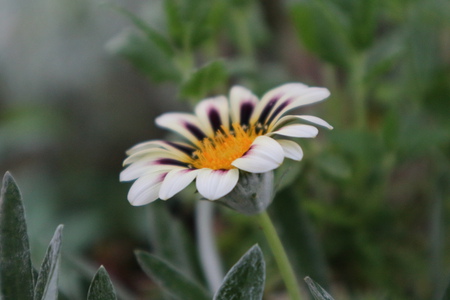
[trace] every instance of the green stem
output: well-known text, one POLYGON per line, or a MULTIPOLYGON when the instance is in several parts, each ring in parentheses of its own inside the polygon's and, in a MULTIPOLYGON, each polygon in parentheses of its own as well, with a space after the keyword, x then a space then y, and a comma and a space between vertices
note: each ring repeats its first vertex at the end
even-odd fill
POLYGON ((352 66, 350 77, 350 83, 348 87, 350 91, 353 101, 355 108, 355 121, 357 129, 363 129, 367 126, 366 89, 364 79, 365 73, 364 69, 365 59, 365 55, 362 53, 356 55, 353 61, 352 66))
POLYGON ((267 240, 275 258, 277 264, 282 277, 284 281, 289 294, 291 300, 300 300, 301 296, 296 277, 283 246, 280 240, 273 224, 269 216, 266 211, 265 211, 258 215, 259 221, 267 240))

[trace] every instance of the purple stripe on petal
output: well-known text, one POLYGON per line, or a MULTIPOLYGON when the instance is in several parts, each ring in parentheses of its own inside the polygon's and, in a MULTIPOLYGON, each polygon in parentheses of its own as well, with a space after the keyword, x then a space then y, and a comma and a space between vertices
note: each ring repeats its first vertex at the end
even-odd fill
POLYGON ((186 129, 190 132, 199 140, 203 140, 206 136, 198 127, 188 122, 185 122, 184 125, 186 129))
POLYGON ((171 146, 185 153, 190 156, 190 155, 196 150, 190 147, 186 146, 171 142, 168 141, 164 142, 171 146))
POLYGON ((240 110, 240 124, 243 125, 249 125, 249 121, 252 113, 255 107, 253 103, 249 101, 250 102, 246 102, 242 103, 240 110))
POLYGON ((211 108, 208 112, 208 117, 211 124, 214 132, 218 131, 221 127, 222 124, 219 112, 214 108, 211 108))
POLYGON ((268 116, 272 109, 280 98, 279 99, 279 96, 272 98, 266 105, 262 111, 258 119, 257 123, 264 124, 268 116))
POLYGON ((188 167, 188 164, 180 161, 178 160, 167 158, 162 158, 160 159, 155 161, 155 164, 170 165, 180 166, 184 167, 188 167))
POLYGON ((277 115, 287 106, 292 102, 292 99, 288 99, 290 100, 287 100, 281 104, 277 108, 272 114, 269 119, 267 123, 268 124, 272 123, 272 122, 277 115))

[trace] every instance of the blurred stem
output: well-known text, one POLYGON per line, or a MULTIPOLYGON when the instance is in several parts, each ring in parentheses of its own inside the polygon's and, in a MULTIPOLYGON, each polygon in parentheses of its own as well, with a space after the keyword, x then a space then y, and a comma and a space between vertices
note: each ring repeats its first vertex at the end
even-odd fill
POLYGON ((188 79, 192 71, 194 66, 193 57, 191 52, 187 50, 186 50, 179 54, 176 61, 182 77, 182 81, 184 81, 188 79))
POLYGON ((219 288, 223 279, 223 272, 214 237, 212 219, 213 221, 213 204, 207 201, 197 201, 196 212, 196 227, 198 239, 198 245, 199 255, 203 271, 210 289, 214 294, 219 288))
POLYGON ((234 9, 232 14, 233 22, 235 26, 235 30, 236 34, 237 44, 240 50, 246 59, 248 59, 252 69, 254 69, 256 64, 255 61, 254 48, 252 42, 252 38, 248 26, 246 13, 244 9, 234 9))
POLYGON ((364 79, 365 75, 365 57, 364 53, 356 53, 352 63, 348 88, 354 105, 356 127, 359 129, 363 129, 367 126, 366 96, 366 92, 364 79))
POLYGON ((279 270, 284 281, 289 294, 291 300, 300 300, 301 296, 296 277, 288 258, 284 248, 280 240, 273 224, 269 216, 265 210, 264 212, 258 215, 260 225, 262 228, 277 263, 279 270))

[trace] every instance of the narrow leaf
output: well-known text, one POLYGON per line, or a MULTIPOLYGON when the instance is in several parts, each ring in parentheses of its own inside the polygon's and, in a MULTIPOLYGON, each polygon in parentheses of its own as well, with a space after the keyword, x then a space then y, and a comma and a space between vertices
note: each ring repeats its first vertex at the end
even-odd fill
POLYGON ((130 31, 124 31, 106 44, 107 51, 122 57, 129 61, 132 65, 144 74, 156 81, 176 81, 181 77, 173 62, 171 56, 164 52, 159 48, 154 43, 144 36, 130 31))
POLYGON ((102 265, 98 270, 93 279, 90 285, 88 293, 87 300, 113 300, 117 299, 114 287, 106 270, 102 265))
POLYGON ((12 176, 7 172, 4 177, 3 181, 3 185, 0 196, 0 285, 1 289, 0 295, 7 299, 33 299, 33 270, 31 262, 28 236, 23 204, 19 190, 12 176))
POLYGON ((40 270, 34 292, 34 300, 46 299, 44 300, 58 299, 58 271, 59 267, 60 253, 62 241, 62 235, 63 225, 59 225, 57 228, 48 248, 40 270))
POLYGON ((136 255, 139 263, 144 272, 163 288, 172 296, 177 299, 184 300, 205 300, 210 299, 210 295, 202 287, 180 272, 168 263, 153 255, 142 251, 137 251, 136 255))
POLYGON ((263 295, 265 280, 265 263, 262 252, 259 246, 255 245, 232 267, 225 277, 222 285, 214 296, 214 300, 242 299, 255 300, 261 300, 263 295))
POLYGON ((309 277, 305 277, 305 279, 304 279, 308 286, 315 300, 334 300, 332 296, 327 293, 320 285, 315 282, 309 277))
POLYGON ((134 14, 126 9, 117 5, 110 3, 106 4, 126 17, 150 39, 160 50, 169 55, 173 55, 174 51, 171 45, 166 37, 156 31, 152 28, 144 21, 134 14))
POLYGON ((188 98, 202 98, 214 89, 224 83, 228 76, 225 64, 222 60, 218 60, 209 63, 192 73, 190 77, 182 84, 180 96, 188 98))

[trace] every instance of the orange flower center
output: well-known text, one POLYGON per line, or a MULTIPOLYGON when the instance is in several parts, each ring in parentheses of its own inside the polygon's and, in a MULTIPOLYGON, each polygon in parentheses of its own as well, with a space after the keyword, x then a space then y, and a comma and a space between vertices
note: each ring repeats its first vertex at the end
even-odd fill
POLYGON ((246 128, 237 123, 233 123, 232 126, 233 130, 231 131, 227 128, 223 127, 217 131, 214 137, 210 138, 204 138, 193 155, 192 166, 197 169, 204 168, 209 168, 215 170, 219 170, 223 169, 228 170, 234 168, 236 168, 230 164, 235 160, 243 156, 249 149, 254 140, 258 135, 254 127, 246 128))

